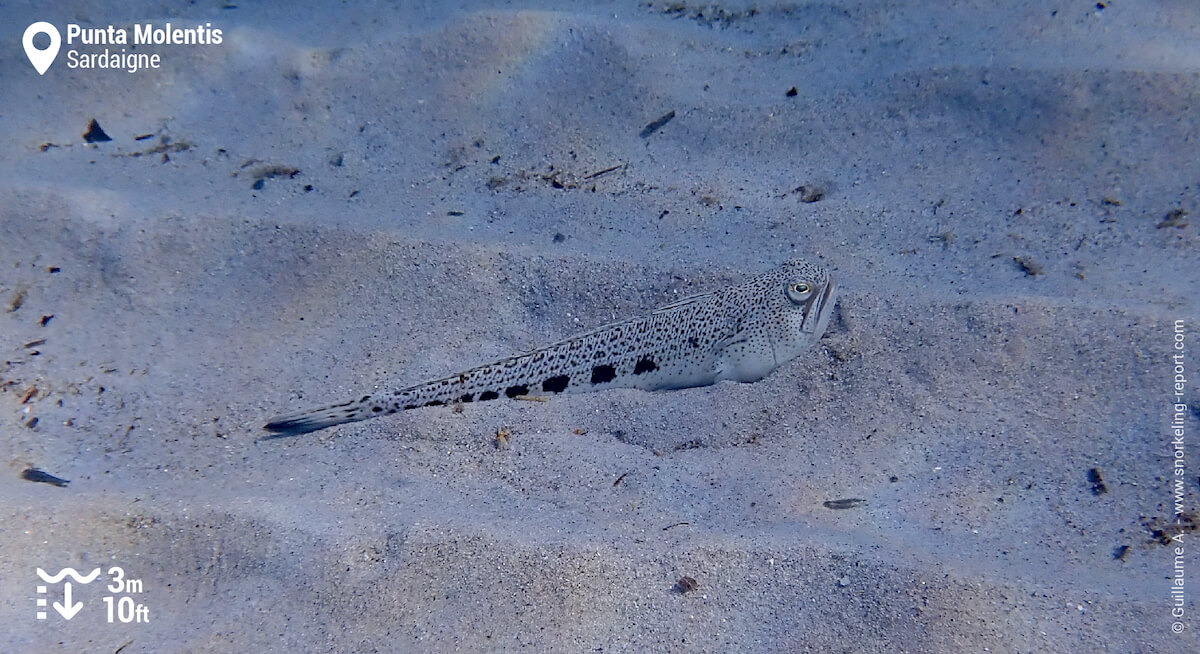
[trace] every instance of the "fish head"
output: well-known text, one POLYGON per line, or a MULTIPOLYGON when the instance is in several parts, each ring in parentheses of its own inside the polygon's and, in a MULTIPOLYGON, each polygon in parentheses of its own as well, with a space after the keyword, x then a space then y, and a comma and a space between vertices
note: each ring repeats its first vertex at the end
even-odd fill
POLYGON ((827 327, 836 302, 836 284, 825 268, 800 260, 793 260, 786 263, 771 275, 770 283, 762 292, 775 295, 772 303, 775 307, 769 329, 777 366, 794 358, 808 349, 821 338, 827 327))

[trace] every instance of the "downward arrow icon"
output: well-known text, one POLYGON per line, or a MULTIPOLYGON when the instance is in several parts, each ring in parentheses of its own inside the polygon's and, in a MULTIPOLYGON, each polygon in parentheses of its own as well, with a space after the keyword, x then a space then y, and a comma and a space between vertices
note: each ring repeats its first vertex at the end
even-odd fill
POLYGON ((65 582, 64 587, 64 600, 62 603, 54 602, 53 607, 65 620, 69 620, 76 615, 83 606, 83 602, 77 602, 72 605, 72 587, 71 582, 65 582))

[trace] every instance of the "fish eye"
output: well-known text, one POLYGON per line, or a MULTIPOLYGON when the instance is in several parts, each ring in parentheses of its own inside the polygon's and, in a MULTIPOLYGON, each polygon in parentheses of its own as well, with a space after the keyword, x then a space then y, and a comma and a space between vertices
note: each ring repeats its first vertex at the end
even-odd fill
POLYGON ((803 282, 790 284, 787 288, 787 295, 790 300, 796 303, 801 303, 807 300, 812 294, 813 289, 810 284, 803 282))

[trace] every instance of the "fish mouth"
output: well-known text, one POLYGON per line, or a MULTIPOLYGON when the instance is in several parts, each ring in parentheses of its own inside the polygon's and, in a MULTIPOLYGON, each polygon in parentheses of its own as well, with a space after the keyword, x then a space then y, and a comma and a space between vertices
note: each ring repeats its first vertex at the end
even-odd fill
POLYGON ((828 322, 835 295, 836 285, 831 278, 826 283, 820 295, 815 297, 809 304, 805 312, 802 324, 802 331, 820 336, 828 322))

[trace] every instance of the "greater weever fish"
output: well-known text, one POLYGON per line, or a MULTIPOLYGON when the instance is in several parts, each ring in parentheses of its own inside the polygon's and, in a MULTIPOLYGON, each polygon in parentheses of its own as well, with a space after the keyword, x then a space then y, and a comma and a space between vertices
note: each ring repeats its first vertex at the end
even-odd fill
POLYGON ((409 409, 497 399, 587 392, 616 388, 631 388, 652 391, 705 386, 724 380, 754 383, 807 350, 824 334, 835 302, 835 285, 825 268, 794 259, 744 283, 682 299, 659 308, 646 315, 612 323, 541 348, 435 380, 272 419, 264 428, 283 435, 300 434, 409 409))

